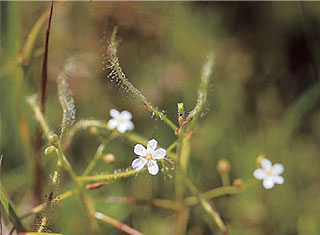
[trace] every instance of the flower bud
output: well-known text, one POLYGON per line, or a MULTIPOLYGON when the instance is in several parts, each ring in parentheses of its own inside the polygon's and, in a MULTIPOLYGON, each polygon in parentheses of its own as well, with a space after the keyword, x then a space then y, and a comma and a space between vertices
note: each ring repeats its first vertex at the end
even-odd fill
POLYGON ((49 137, 49 141, 51 145, 56 145, 58 141, 58 136, 55 134, 51 134, 49 137))
POLYGON ((263 154, 260 154, 256 160, 259 168, 261 165, 262 160, 265 159, 265 154, 261 153, 263 154))
POLYGON ((236 188, 241 188, 243 186, 243 182, 242 179, 235 179, 233 182, 233 186, 238 187, 236 188))
POLYGON ((228 160, 222 158, 221 160, 220 158, 217 164, 217 169, 220 174, 225 174, 229 172, 231 167, 230 168, 230 164, 228 160))
POLYGON ((97 182, 99 183, 95 183, 87 185, 86 184, 86 189, 89 190, 96 189, 108 184, 108 182, 97 182))
POLYGON ((113 163, 115 160, 115 159, 114 155, 109 153, 109 154, 104 155, 103 158, 105 162, 109 163, 113 163))
POLYGON ((181 103, 176 104, 178 105, 178 114, 179 116, 183 116, 184 112, 184 105, 185 104, 181 103))
POLYGON ((50 154, 57 149, 56 148, 55 146, 50 146, 46 148, 44 152, 46 154, 44 155, 49 155, 50 154))
POLYGON ((98 128, 94 127, 91 127, 90 129, 90 133, 93 135, 98 135, 98 128))

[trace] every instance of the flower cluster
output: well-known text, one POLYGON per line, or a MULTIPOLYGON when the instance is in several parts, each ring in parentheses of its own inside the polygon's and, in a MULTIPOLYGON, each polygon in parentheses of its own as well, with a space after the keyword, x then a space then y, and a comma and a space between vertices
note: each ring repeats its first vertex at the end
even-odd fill
POLYGON ((284 178, 279 174, 283 173, 284 169, 283 165, 281 164, 276 164, 272 165, 271 161, 267 159, 263 159, 261 162, 261 167, 263 168, 256 169, 253 174, 255 178, 260 179, 258 180, 263 180, 263 185, 266 189, 270 189, 275 186, 274 185, 275 183, 278 184, 283 184, 284 182, 284 178))

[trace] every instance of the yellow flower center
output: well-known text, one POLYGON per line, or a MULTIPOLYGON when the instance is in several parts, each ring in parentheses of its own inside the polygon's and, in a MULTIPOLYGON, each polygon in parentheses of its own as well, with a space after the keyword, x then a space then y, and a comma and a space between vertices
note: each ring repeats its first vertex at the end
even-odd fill
POLYGON ((146 156, 145 156, 147 160, 152 160, 152 155, 150 154, 146 154, 146 156))
POLYGON ((267 176, 273 176, 273 172, 270 170, 268 171, 267 172, 267 176))
POLYGON ((118 121, 119 124, 122 124, 126 122, 125 119, 121 118, 119 118, 118 121))

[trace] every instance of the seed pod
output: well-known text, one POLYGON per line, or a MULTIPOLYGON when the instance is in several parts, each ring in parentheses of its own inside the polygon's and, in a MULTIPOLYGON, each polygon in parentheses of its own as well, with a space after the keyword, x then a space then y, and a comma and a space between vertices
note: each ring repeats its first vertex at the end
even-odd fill
POLYGON ((228 160, 222 158, 221 160, 220 158, 217 164, 217 169, 220 174, 225 174, 229 172, 231 167, 230 168, 230 164, 228 160))

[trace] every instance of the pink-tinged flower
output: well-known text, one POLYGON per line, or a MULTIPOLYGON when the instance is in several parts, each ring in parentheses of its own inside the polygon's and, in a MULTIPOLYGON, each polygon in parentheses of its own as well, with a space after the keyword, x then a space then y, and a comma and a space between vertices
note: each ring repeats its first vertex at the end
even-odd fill
POLYGON ((155 175, 158 173, 159 169, 157 162, 157 160, 164 158, 166 155, 166 150, 162 148, 156 149, 158 143, 155 139, 151 139, 150 141, 149 139, 147 146, 147 150, 143 145, 139 144, 136 144, 134 148, 134 153, 139 156, 139 157, 134 160, 133 159, 132 165, 133 169, 137 171, 141 170, 142 169, 147 165, 148 171, 151 175, 155 175))
POLYGON ((130 131, 133 130, 134 126, 131 120, 132 116, 130 112, 126 111, 126 110, 121 112, 121 113, 115 109, 111 109, 110 111, 110 115, 113 118, 108 121, 108 127, 111 129, 117 128, 117 130, 121 133, 123 133, 128 130, 130 131))
POLYGON ((262 168, 256 169, 253 174, 255 178, 260 179, 258 180, 263 180, 263 185, 266 189, 270 189, 273 187, 274 187, 275 182, 277 184, 283 184, 284 182, 284 178, 279 174, 283 173, 284 169, 283 165, 281 164, 276 164, 272 165, 271 161, 267 159, 263 159, 261 162, 261 164, 262 168))

